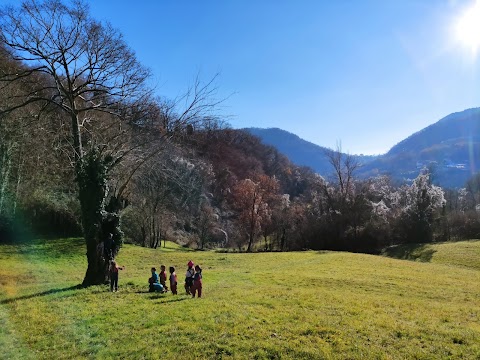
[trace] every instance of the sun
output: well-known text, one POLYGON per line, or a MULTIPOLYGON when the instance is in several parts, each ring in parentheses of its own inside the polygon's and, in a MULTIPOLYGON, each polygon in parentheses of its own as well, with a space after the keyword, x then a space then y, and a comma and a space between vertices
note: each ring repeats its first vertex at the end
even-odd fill
POLYGON ((470 7, 466 9, 463 13, 458 19, 456 23, 455 31, 457 40, 465 47, 470 50, 475 56, 480 49, 480 0, 476 0, 476 2, 470 7))

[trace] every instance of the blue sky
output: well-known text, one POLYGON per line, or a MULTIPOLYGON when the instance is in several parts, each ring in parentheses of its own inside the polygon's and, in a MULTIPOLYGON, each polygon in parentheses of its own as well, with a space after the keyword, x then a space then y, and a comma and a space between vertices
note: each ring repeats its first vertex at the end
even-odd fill
POLYGON ((297 0, 141 0, 89 1, 94 18, 108 21, 123 33, 127 42, 136 52, 140 61, 153 70, 158 94, 172 98, 182 93, 193 81, 198 71, 205 82, 220 72, 217 82, 219 98, 228 97, 221 112, 232 117, 228 120, 233 127, 280 127, 318 145, 333 147, 340 141, 343 150, 352 153, 376 154, 385 152, 399 141, 453 112, 480 106, 480 61, 453 37, 453 23, 474 0, 297 0))

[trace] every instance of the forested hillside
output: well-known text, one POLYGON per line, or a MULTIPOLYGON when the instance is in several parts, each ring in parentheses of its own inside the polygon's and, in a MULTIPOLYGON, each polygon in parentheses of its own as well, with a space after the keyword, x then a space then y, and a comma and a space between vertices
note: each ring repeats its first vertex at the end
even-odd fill
MULTIPOLYGON (((385 154, 372 156, 358 155, 352 155, 360 165, 357 175, 363 179, 381 175, 388 175, 397 183, 411 182, 415 178, 426 168, 434 175, 432 179, 435 184, 447 188, 463 188, 467 181, 480 167, 480 108, 475 108, 451 114, 431 125, 411 135, 394 146, 385 154)), ((330 173, 331 169, 327 154, 329 149, 308 142, 295 135, 283 130, 274 128, 268 129, 248 128, 247 131, 261 138, 264 143, 275 147, 296 164, 309 166, 315 171, 323 176, 330 173)))
MULTIPOLYGON (((323 176, 330 174, 332 170, 327 153, 329 149, 312 143, 302 139, 296 135, 281 129, 275 128, 264 129, 260 128, 245 128, 246 131, 260 138, 265 144, 273 146, 288 157, 295 164, 309 167, 319 174, 323 176)), ((367 164, 380 156, 374 155, 353 155, 354 159, 361 165, 367 164)))
POLYGON ((116 255, 123 240, 156 249, 165 239, 195 248, 218 247, 249 251, 270 251, 304 249, 329 249, 374 252, 393 243, 422 242, 480 236, 480 223, 476 210, 480 193, 480 178, 473 178, 465 189, 446 193, 433 183, 430 173, 422 172, 411 183, 399 186, 386 176, 359 178, 359 159, 331 149, 324 154, 331 170, 323 177, 308 168, 296 166, 274 148, 261 143, 260 139, 244 131, 230 129, 218 113, 213 81, 202 82, 199 78, 178 100, 159 98, 149 86, 150 72, 139 62, 118 31, 91 18, 86 5, 82 1, 69 6, 47 1, 35 8, 7 8, 1 15, 0 60, 0 233, 2 243, 37 236, 62 236, 83 235, 87 248, 88 267, 84 285, 103 283, 108 261, 101 249, 111 233, 113 238, 109 254, 116 255))
MULTIPOLYGON (((415 178, 426 168, 434 175, 432 179, 436 185, 448 188, 462 188, 470 177, 480 168, 480 108, 475 108, 451 114, 433 124, 410 136, 391 148, 386 154, 372 156, 358 155, 352 155, 360 165, 357 175, 362 178, 366 178, 382 175, 388 175, 397 183, 411 182, 415 178)), ((274 128, 268 129, 248 128, 247 131, 261 138, 264 143, 275 147, 296 164, 309 166, 318 173, 324 176, 330 173, 331 169, 327 154, 329 149, 308 142, 295 135, 283 130, 274 128)))

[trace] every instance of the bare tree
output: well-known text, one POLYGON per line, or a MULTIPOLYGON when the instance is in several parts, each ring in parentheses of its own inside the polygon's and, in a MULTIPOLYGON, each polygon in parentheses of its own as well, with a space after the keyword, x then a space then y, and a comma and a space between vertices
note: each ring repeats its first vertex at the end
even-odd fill
POLYGON ((86 3, 75 0, 70 7, 57 0, 26 0, 18 7, 7 6, 0 10, 0 41, 15 61, 22 65, 0 74, 2 91, 22 80, 25 85, 12 99, 12 104, 0 110, 4 112, 10 112, 35 102, 40 103, 43 111, 53 107, 62 111, 70 120, 70 135, 82 214, 82 220, 87 249, 88 267, 83 284, 87 285, 102 283, 105 277, 105 266, 96 250, 99 240, 99 234, 106 198, 108 167, 116 161, 110 155, 106 155, 97 147, 91 146, 85 151, 85 144, 92 145, 88 138, 88 127, 95 127, 101 111, 121 119, 142 118, 135 111, 145 109, 142 105, 150 95, 147 81, 151 73, 138 62, 133 51, 127 46, 119 32, 110 25, 99 23, 90 17, 86 3))
POLYGON ((334 150, 330 150, 326 151, 326 155, 329 162, 333 168, 334 174, 334 181, 338 186, 344 200, 351 194, 354 183, 354 177, 355 171, 359 168, 359 164, 357 160, 351 155, 342 153, 341 145, 337 145, 337 148, 334 150))
POLYGON ((215 213, 214 209, 205 201, 200 207, 196 219, 195 224, 197 228, 200 249, 204 249, 205 245, 211 240, 213 231, 218 228, 218 222, 217 224, 218 217, 215 213))
POLYGON ((235 202, 235 206, 239 211, 239 221, 240 227, 244 230, 248 237, 248 243, 247 252, 253 251, 253 244, 264 225, 271 216, 271 204, 277 200, 279 187, 278 180, 273 177, 269 177, 265 175, 257 175, 255 181, 248 179, 240 181, 235 185, 232 192, 235 202))
POLYGON ((359 166, 357 160, 351 155, 342 153, 340 143, 336 149, 327 151, 326 155, 333 169, 333 176, 330 184, 326 182, 323 183, 323 194, 326 201, 325 215, 333 231, 332 238, 337 243, 333 245, 340 248, 344 245, 341 244, 348 232, 352 231, 354 240, 356 240, 358 227, 361 221, 362 216, 365 212, 364 209, 365 199, 359 183, 356 183, 354 175, 359 166))
POLYGON ((187 213, 198 208, 203 188, 204 176, 200 164, 195 164, 182 157, 179 151, 170 148, 169 153, 161 153, 154 157, 154 161, 150 166, 142 168, 136 175, 131 184, 133 195, 130 197, 136 210, 137 218, 135 222, 139 224, 137 232, 129 228, 129 235, 145 246, 156 248, 165 237, 166 231, 173 213, 187 213))

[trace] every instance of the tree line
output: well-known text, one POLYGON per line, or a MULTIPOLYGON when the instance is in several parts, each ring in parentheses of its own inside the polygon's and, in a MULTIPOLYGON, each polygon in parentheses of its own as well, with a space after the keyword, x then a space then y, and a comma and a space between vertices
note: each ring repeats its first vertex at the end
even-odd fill
POLYGON ((105 280, 108 263, 95 249, 111 233, 118 247, 124 239, 154 249, 167 239, 198 248, 213 247, 232 248, 244 251, 281 251, 305 249, 325 249, 376 252, 385 246, 407 242, 425 242, 478 236, 480 228, 477 212, 480 193, 480 177, 474 177, 461 190, 444 190, 434 185, 431 174, 424 172, 410 183, 394 184, 386 175, 360 181, 355 175, 359 165, 354 158, 337 149, 327 152, 333 173, 320 176, 308 168, 296 166, 273 148, 262 144, 259 139, 243 131, 231 129, 217 113, 219 101, 215 99, 215 78, 205 83, 197 78, 183 96, 175 99, 158 98, 150 82, 150 71, 138 61, 118 30, 91 17, 87 4, 79 0, 66 5, 58 0, 27 0, 16 6, 4 6, 0 12, 0 236, 3 241, 31 233, 44 236, 81 236, 85 237, 88 265, 83 285, 98 284, 105 280))

